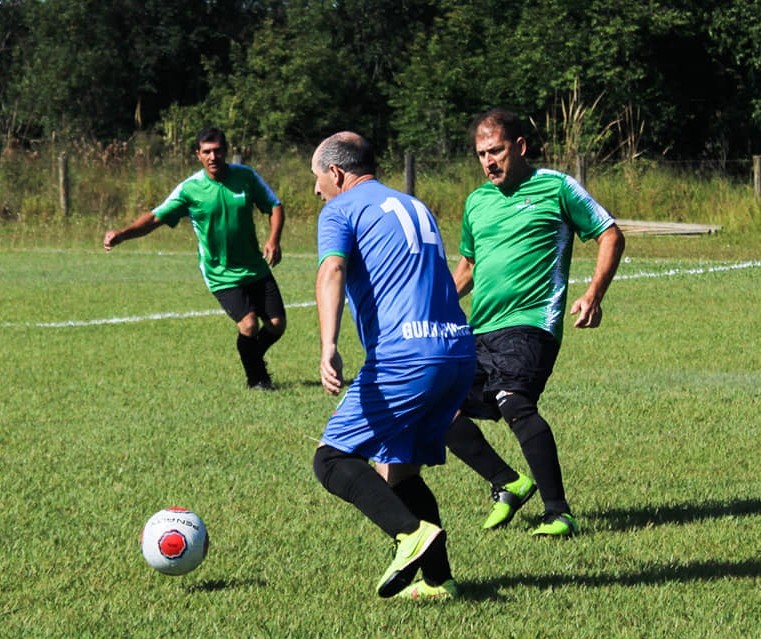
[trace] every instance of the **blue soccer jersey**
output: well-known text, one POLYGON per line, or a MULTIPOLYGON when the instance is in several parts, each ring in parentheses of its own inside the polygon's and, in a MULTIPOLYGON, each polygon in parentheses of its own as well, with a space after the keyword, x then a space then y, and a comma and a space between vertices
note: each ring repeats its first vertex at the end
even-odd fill
POLYGON ((473 358, 473 339, 459 300, 446 259, 443 244, 433 215, 419 200, 388 187, 375 180, 368 180, 333 198, 321 211, 318 224, 318 248, 320 264, 328 256, 339 255, 347 259, 346 294, 361 342, 367 354, 366 363, 473 358))

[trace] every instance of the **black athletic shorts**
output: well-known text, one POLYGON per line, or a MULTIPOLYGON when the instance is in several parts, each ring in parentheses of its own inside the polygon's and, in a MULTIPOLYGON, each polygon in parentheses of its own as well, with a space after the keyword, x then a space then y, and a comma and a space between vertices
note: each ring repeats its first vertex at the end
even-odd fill
POLYGON ((473 418, 499 420, 501 417, 495 397, 500 390, 519 393, 537 403, 552 372, 559 350, 559 344, 550 333, 533 327, 519 326, 476 335, 477 370, 472 387, 461 408, 462 414, 473 418))
POLYGON ((261 319, 268 320, 275 318, 285 318, 285 307, 277 284, 273 276, 270 274, 262 278, 254 281, 247 285, 224 289, 214 292, 214 295, 227 314, 237 323, 252 311, 261 319))

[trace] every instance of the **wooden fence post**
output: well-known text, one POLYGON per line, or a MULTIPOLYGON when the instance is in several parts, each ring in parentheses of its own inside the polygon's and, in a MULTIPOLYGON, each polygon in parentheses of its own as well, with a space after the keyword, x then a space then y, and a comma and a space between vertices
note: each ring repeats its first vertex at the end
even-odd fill
POLYGON ((410 195, 415 196, 415 158, 414 154, 409 152, 405 154, 405 192, 410 195))
POLYGON ((59 201, 61 212, 64 217, 68 217, 70 209, 70 204, 68 160, 66 152, 62 152, 59 156, 58 160, 59 186, 59 201))
POLYGON ((753 176, 754 192, 757 199, 761 200, 761 155, 754 155, 752 159, 753 161, 753 176))
POLYGON ((578 154, 575 159, 576 168, 575 169, 575 178, 580 184, 585 185, 587 178, 587 157, 583 154, 578 154))

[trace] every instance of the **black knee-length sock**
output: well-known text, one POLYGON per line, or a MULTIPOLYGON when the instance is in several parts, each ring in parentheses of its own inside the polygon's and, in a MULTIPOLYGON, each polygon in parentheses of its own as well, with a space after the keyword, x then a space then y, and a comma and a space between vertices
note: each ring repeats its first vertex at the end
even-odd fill
POLYGON ((347 454, 329 446, 322 446, 315 452, 314 463, 314 471, 318 479, 329 492, 352 504, 390 536, 394 538, 397 534, 414 532, 420 525, 420 519, 411 512, 405 503, 363 458, 347 454))
POLYGON ((518 473, 503 460, 490 445, 477 425, 469 418, 460 416, 453 423, 448 432, 446 443, 450 451, 481 476, 494 485, 502 486, 519 478, 518 473))
POLYGON ((247 379, 249 386, 253 386, 261 381, 264 371, 264 367, 261 348, 257 337, 249 337, 239 332, 236 343, 239 354, 247 379))

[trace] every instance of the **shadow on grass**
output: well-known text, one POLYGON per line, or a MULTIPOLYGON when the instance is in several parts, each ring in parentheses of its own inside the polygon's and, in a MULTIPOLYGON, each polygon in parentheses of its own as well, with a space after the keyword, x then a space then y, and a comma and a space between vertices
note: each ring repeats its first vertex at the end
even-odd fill
POLYGON ((709 581, 727 578, 745 578, 756 579, 761 577, 761 559, 736 562, 706 561, 689 562, 683 565, 659 565, 649 566, 638 571, 615 574, 593 574, 537 575, 519 574, 509 575, 477 583, 461 582, 463 599, 473 601, 502 600, 510 598, 497 590, 525 587, 548 589, 564 586, 592 587, 652 585, 660 585, 673 582, 682 582, 709 581))
POLYGON ((725 502, 709 501, 667 505, 648 505, 641 508, 625 509, 613 509, 583 513, 582 517, 590 522, 598 530, 626 531, 668 524, 677 524, 728 517, 761 514, 761 499, 737 499, 725 502))
POLYGON ((236 589, 251 588, 257 588, 264 587, 268 585, 265 580, 253 578, 254 579, 221 579, 207 580, 187 587, 187 592, 211 592, 236 589))
MULTIPOLYGON (((501 589, 528 587, 547 589, 564 586, 592 587, 654 585, 676 582, 708 581, 727 578, 761 578, 761 558, 736 562, 726 561, 695 561, 683 564, 666 563, 661 565, 651 563, 640 570, 613 574, 518 574, 508 575, 481 582, 463 582, 463 599, 476 600, 503 600, 510 597, 497 592, 501 589)), ((761 499, 738 499, 726 502, 712 501, 656 506, 652 505, 633 509, 613 509, 596 512, 584 512, 582 521, 587 520, 598 530, 628 531, 653 527, 658 525, 679 524, 710 519, 761 514, 761 499)))
MULTIPOLYGON (((310 379, 294 382, 289 381, 283 382, 275 381, 276 390, 282 391, 300 388, 321 388, 322 384, 320 379, 310 379)), ((354 381, 352 377, 344 380, 344 389, 350 385, 354 381)))

